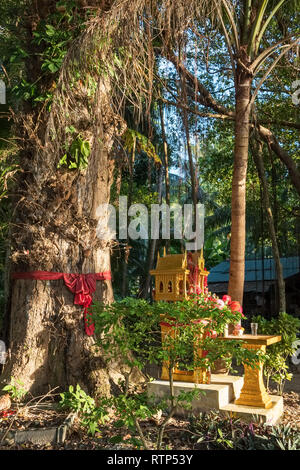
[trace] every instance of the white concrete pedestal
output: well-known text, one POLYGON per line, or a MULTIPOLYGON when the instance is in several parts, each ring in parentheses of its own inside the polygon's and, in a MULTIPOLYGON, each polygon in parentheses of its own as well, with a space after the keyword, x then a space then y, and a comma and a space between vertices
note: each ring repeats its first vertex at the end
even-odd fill
MULTIPOLYGON (((190 391, 196 388, 204 392, 196 399, 192 403, 192 413, 197 415, 200 412, 213 410, 213 409, 222 411, 227 415, 231 417, 239 417, 245 421, 253 421, 255 415, 260 421, 272 425, 278 423, 283 412, 283 401, 282 397, 276 396, 271 396, 273 405, 270 409, 266 409, 240 405, 235 405, 234 402, 239 396, 243 385, 243 377, 216 374, 212 374, 210 384, 196 384, 188 382, 184 382, 174 381, 174 391, 176 396, 183 391, 190 391)), ((165 380, 155 380, 147 384, 148 395, 154 395, 158 400, 164 398, 170 394, 169 386, 169 382, 165 380)), ((178 407, 176 411, 176 416, 187 416, 191 411, 178 407)))
POLYGON ((279 396, 271 395, 272 407, 268 409, 253 407, 242 405, 237 405, 233 403, 228 403, 230 404, 224 406, 220 409, 233 418, 240 418, 244 421, 249 422, 256 420, 261 423, 265 423, 267 425, 275 425, 279 423, 283 412, 283 397, 279 396))

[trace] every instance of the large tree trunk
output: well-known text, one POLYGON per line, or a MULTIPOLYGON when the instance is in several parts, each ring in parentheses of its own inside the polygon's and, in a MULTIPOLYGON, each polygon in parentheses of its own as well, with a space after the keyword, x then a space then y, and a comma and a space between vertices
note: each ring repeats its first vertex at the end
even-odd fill
POLYGON ((241 66, 237 66, 237 75, 236 104, 235 135, 234 160, 232 187, 231 231, 230 269, 228 293, 234 301, 238 301, 242 304, 243 298, 245 262, 246 220, 246 182, 249 144, 249 127, 250 105, 251 77, 245 72, 241 66))
MULTIPOLYGON (((73 84, 73 94, 69 109, 59 111, 65 104, 66 84, 58 82, 50 114, 45 110, 27 105, 17 124, 17 132, 23 144, 20 160, 21 171, 16 189, 15 211, 10 242, 11 249, 10 272, 28 273, 34 271, 45 271, 59 273, 95 273, 110 271, 110 243, 97 237, 97 225, 107 225, 107 214, 100 214, 96 211, 100 204, 109 203, 114 164, 114 160, 110 155, 115 137, 125 131, 125 122, 112 111, 110 83, 107 77, 98 80, 95 97, 89 98, 88 90, 79 81, 77 89, 73 84), (86 169, 57 168, 64 151, 66 118, 68 125, 74 126, 83 138, 89 141, 91 150, 86 169)), ((46 392, 51 388, 59 386, 60 392, 70 384, 78 384, 93 396, 110 394, 122 372, 122 364, 107 364, 100 348, 95 349, 95 338, 85 334, 82 307, 74 305, 74 296, 65 285, 63 280, 44 281, 29 279, 20 279, 11 281, 9 308, 6 317, 6 339, 9 349, 8 359, 0 379, 3 384, 13 377, 23 382, 25 388, 34 395, 46 392)), ((93 299, 108 302, 113 299, 111 281, 98 281, 93 299)), ((28 73, 32 81, 34 65, 35 76, 40 74, 39 54, 32 49, 29 59, 28 73)))
MULTIPOLYGON (((110 249, 108 243, 97 238, 96 233, 97 222, 96 211, 100 204, 109 202, 112 177, 112 163, 109 157, 109 148, 113 144, 102 136, 106 144, 99 152, 96 145, 89 159, 89 164, 87 170, 55 170, 55 157, 51 163, 48 153, 38 152, 34 155, 23 155, 25 170, 19 182, 19 190, 22 195, 18 202, 12 239, 12 257, 11 272, 46 271, 72 273, 96 273, 110 270, 110 249), (52 174, 48 173, 50 166, 54 167, 52 174)), ((63 390, 67 385, 78 383, 91 393, 109 394, 114 373, 104 361, 101 352, 93 348, 95 340, 85 334, 82 307, 73 305, 74 296, 64 284, 63 280, 47 281, 19 279, 12 281, 11 302, 9 317, 8 341, 10 354, 1 379, 18 378, 32 394, 44 393, 51 387, 59 386, 63 390)), ((94 296, 95 300, 111 301, 113 297, 111 281, 97 281, 97 288, 94 296)), ((94 135, 95 140, 101 135, 94 135)))

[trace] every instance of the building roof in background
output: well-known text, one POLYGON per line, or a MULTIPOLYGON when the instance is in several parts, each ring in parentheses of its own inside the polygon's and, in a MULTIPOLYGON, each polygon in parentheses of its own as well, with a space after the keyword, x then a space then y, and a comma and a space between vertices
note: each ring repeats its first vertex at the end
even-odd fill
MULTIPOLYGON (((268 259, 245 260, 245 282, 258 282, 263 280, 263 263, 264 265, 264 281, 272 281, 276 280, 275 262, 273 258, 266 258, 268 259)), ((223 283, 228 283, 229 279, 229 269, 230 263, 229 261, 225 261, 212 268, 208 277, 208 284, 223 283)), ((300 261, 298 256, 294 256, 296 257, 280 258, 283 269, 283 277, 287 278, 300 272, 300 261)))

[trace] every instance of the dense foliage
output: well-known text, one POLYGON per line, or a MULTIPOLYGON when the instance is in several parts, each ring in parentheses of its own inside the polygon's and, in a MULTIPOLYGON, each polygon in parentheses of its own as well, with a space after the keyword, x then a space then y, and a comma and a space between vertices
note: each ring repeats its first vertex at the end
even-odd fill
MULTIPOLYGON (((155 203, 170 197, 172 202, 190 202, 192 191, 187 154, 188 143, 192 152, 198 181, 198 199, 206 205, 206 238, 205 255, 209 268, 229 257, 232 160, 234 127, 231 119, 210 111, 209 104, 189 90, 187 104, 189 111, 188 119, 190 142, 186 142, 182 121, 183 97, 178 85, 180 77, 173 62, 161 56, 159 38, 153 42, 157 50, 156 81, 161 92, 154 94, 152 108, 142 109, 143 119, 137 124, 134 119, 133 107, 128 106, 126 117, 129 129, 123 140, 125 154, 120 157, 113 190, 130 196, 132 201, 155 203), (172 175, 171 187, 159 189, 160 178, 166 176, 166 165, 161 176, 160 163, 165 161, 165 142, 167 146, 167 163, 172 175), (128 163, 131 158, 132 144, 128 145, 128 140, 140 135, 132 165, 132 171, 128 171, 128 163), (164 124, 160 118, 158 103, 163 98, 164 124), (162 125, 167 133, 164 138, 162 125), (151 154, 158 156, 151 160, 151 154)), ((31 38, 25 33, 29 18, 22 14, 30 3, 11 0, 1 6, 1 78, 6 82, 8 102, 16 111, 25 105, 50 109, 60 70, 70 43, 84 31, 86 22, 97 16, 97 1, 92 8, 82 8, 71 0, 53 2, 47 15, 41 13, 31 38), (26 68, 27 58, 38 54, 38 64, 33 60, 30 72, 26 68)), ((299 147, 297 121, 299 115, 298 106, 293 103, 292 96, 295 90, 292 85, 297 79, 298 56, 296 45, 279 62, 261 88, 256 102, 255 119, 270 127, 287 153, 291 154, 296 164, 299 160, 299 147)), ((229 56, 222 37, 222 29, 214 23, 206 22, 189 31, 179 48, 188 69, 195 71, 195 75, 217 103, 230 110, 234 108, 234 83, 229 56)), ((276 230, 281 257, 298 254, 299 234, 299 216, 297 196, 284 163, 265 145, 264 157, 276 230)), ((141 240, 129 240, 113 247, 113 265, 116 293, 123 296, 130 293, 145 296, 144 286, 153 257, 150 253, 150 242, 141 240), (123 288, 120 276, 124 262, 127 266, 128 285, 123 288)), ((260 185, 255 166, 250 157, 247 182, 247 233, 246 256, 251 257, 272 256, 272 249, 261 199, 260 185)), ((284 6, 278 9, 269 24, 268 34, 262 40, 262 48, 289 34, 297 36, 297 21, 293 11, 297 2, 284 2, 284 6)), ((57 166, 72 169, 84 169, 89 152, 89 144, 78 130, 70 128, 67 134, 66 150, 57 166)), ((7 176, 2 185, 4 194, 8 178, 14 175, 15 163, 6 159, 7 151, 15 150, 14 130, 11 135, 7 123, 8 108, 0 104, 1 130, 2 179, 7 176)), ((272 62, 271 55, 255 78, 254 88, 272 62)), ((176 239, 171 241, 168 248, 174 253, 182 248, 176 239)), ((6 228, 8 213, 1 215, 1 225, 6 228)), ((95 90, 95 82, 89 79, 90 94, 95 90)), ((3 266, 5 246, 1 249, 3 266)), ((118 202, 112 193, 112 201, 118 202)))

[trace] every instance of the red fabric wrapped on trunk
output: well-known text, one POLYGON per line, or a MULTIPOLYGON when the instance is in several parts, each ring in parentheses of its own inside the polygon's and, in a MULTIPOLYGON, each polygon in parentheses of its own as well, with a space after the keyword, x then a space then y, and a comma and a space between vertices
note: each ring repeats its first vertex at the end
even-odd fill
POLYGON ((91 274, 77 274, 59 273, 44 271, 34 271, 32 272, 25 272, 15 273, 11 276, 15 279, 51 280, 63 279, 66 286, 74 295, 74 304, 82 306, 84 310, 84 321, 86 334, 90 336, 94 334, 95 327, 91 320, 91 315, 88 310, 88 309, 92 302, 92 296, 96 289, 96 280, 111 280, 111 271, 91 274))

